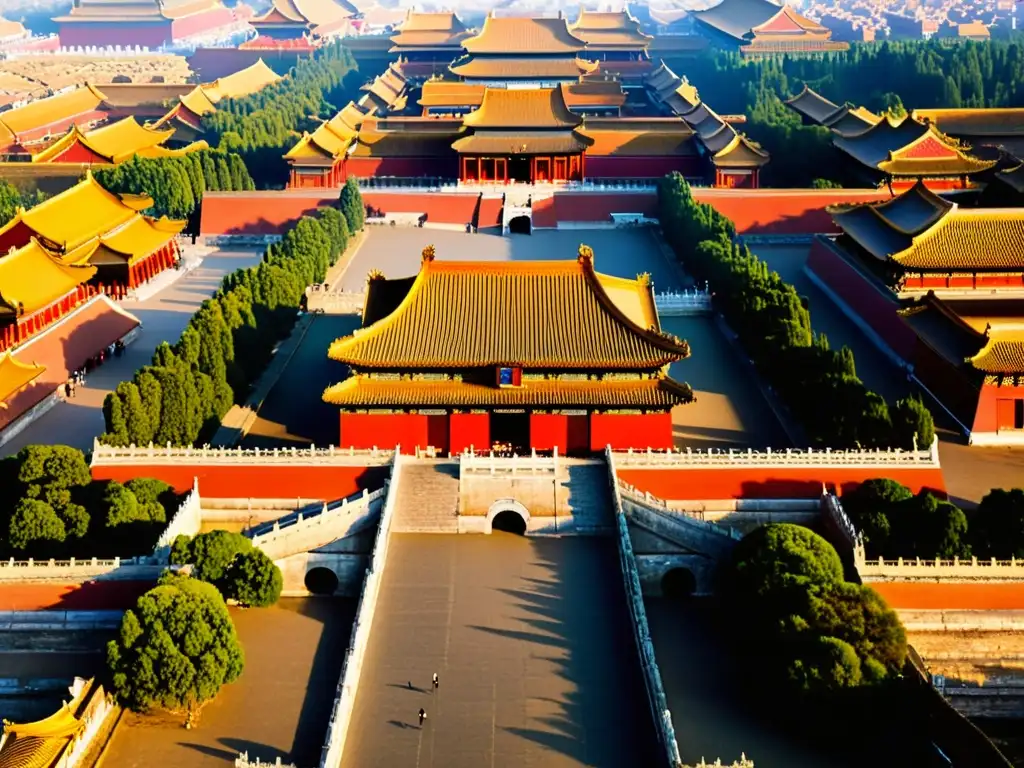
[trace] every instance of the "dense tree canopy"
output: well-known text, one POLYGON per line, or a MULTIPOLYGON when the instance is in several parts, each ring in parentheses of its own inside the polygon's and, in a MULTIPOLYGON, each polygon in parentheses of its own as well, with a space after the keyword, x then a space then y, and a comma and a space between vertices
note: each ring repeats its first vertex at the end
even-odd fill
MULTIPOLYGON (((300 220, 279 242, 270 246, 259 266, 239 270, 225 277, 218 292, 198 309, 175 345, 163 343, 156 349, 151 364, 138 370, 131 381, 123 382, 103 401, 106 430, 100 441, 110 445, 151 444, 191 445, 209 438, 233 403, 244 401, 251 383, 260 375, 278 341, 290 334, 307 285, 323 281, 329 267, 335 263, 350 240, 350 229, 342 212, 327 207, 300 220)), ((356 187, 356 205, 363 206, 356 187)))
POLYGON ((282 157, 305 131, 312 132, 322 121, 331 117, 355 95, 363 81, 349 52, 338 42, 321 47, 311 58, 301 60, 282 80, 248 96, 218 102, 217 111, 203 117, 203 125, 211 145, 240 155, 260 188, 283 186, 287 179, 287 165, 282 157))
POLYGON ((855 687, 882 683, 900 671, 907 655, 906 636, 895 612, 869 587, 844 581, 840 559, 830 544, 811 530, 790 524, 771 524, 752 531, 736 546, 721 575, 720 592, 728 614, 745 637, 758 638, 758 653, 749 656, 760 672, 802 694, 827 694, 855 687))
POLYGON ((185 715, 187 726, 191 724, 203 705, 215 698, 222 686, 237 679, 244 668, 244 654, 223 599, 214 586, 188 577, 166 573, 158 585, 140 598, 134 609, 125 612, 117 638, 107 644, 107 661, 112 677, 113 693, 122 705, 141 712, 160 709, 185 715))
POLYGON ((831 182, 849 182, 831 144, 830 132, 820 127, 801 126, 800 117, 782 102, 800 92, 805 83, 836 103, 850 102, 880 112, 892 108, 987 107, 1016 106, 1024 102, 1024 49, 1019 39, 981 43, 963 42, 954 46, 935 38, 929 41, 888 42, 852 45, 849 51, 819 56, 800 55, 745 58, 734 52, 712 50, 697 57, 669 61, 669 65, 689 78, 709 104, 723 114, 746 114, 749 120, 742 128, 772 154, 772 162, 762 170, 762 182, 772 186, 808 186, 824 173, 831 182))
POLYGON ((262 550, 254 549, 251 540, 241 534, 220 530, 197 534, 193 539, 180 534, 172 544, 170 558, 171 565, 192 565, 192 577, 215 585, 227 599, 232 599, 245 606, 262 607, 274 604, 280 596, 283 580, 280 569, 262 550))
POLYGON ((986 557, 994 557, 1002 559, 1017 558, 1024 558, 1024 489, 1017 488, 1011 490, 995 489, 985 496, 978 507, 968 518, 970 537, 975 554, 986 557))
POLYGON ((755 365, 803 427, 812 443, 834 447, 913 447, 915 437, 920 448, 930 446, 935 433, 930 414, 918 401, 907 401, 894 407, 898 417, 895 421, 885 400, 863 384, 856 374, 853 355, 849 349, 832 350, 824 336, 812 333, 810 312, 795 289, 741 244, 734 242, 735 231, 731 222, 709 205, 695 201, 685 180, 677 172, 664 178, 659 186, 659 216, 663 231, 685 270, 699 281, 707 281, 713 289, 716 308, 722 312, 755 365))
POLYGON ((136 478, 124 484, 92 480, 88 465, 82 452, 69 446, 30 445, 14 456, 0 461, 0 556, 26 558, 100 556, 131 556, 150 551, 167 519, 167 510, 176 508, 177 500, 168 484, 149 478, 136 478))
POLYGON ((40 190, 26 191, 20 190, 7 181, 0 179, 0 226, 7 224, 15 215, 19 208, 29 209, 46 199, 48 195, 40 190))

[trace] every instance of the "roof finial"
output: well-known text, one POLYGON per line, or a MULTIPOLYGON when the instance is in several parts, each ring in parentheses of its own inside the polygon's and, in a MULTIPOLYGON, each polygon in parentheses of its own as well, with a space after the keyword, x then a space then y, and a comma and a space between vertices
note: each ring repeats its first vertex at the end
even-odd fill
POLYGON ((435 246, 431 244, 425 247, 422 252, 422 263, 432 262, 434 260, 436 251, 435 250, 435 246))
POLYGON ((594 254, 593 250, 590 246, 580 243, 578 250, 578 262, 581 264, 588 264, 593 265, 594 254))

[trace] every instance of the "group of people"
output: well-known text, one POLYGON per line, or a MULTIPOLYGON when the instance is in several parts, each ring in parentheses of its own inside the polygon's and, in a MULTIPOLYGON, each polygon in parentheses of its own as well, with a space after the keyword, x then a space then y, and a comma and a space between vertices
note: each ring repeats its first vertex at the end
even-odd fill
POLYGON ((86 386, 86 374, 103 364, 110 357, 119 357, 124 353, 125 345, 121 340, 117 340, 91 358, 87 359, 83 366, 73 371, 64 386, 65 397, 69 399, 75 397, 78 386, 86 386))
MULTIPOLYGON (((420 727, 422 728, 425 719, 427 719, 427 712, 422 706, 418 712, 418 722, 420 727)), ((432 676, 432 688, 436 691, 439 687, 439 675, 435 672, 432 676)), ((411 680, 407 683, 410 690, 416 690, 411 680)))

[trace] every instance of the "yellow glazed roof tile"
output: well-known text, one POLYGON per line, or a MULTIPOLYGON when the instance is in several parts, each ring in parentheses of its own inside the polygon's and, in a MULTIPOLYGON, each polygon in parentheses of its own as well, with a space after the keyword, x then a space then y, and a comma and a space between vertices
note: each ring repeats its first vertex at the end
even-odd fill
POLYGON ((570 111, 566 105, 561 88, 543 89, 524 89, 486 88, 480 108, 464 117, 464 125, 476 128, 520 128, 524 129, 573 128, 581 123, 582 119, 570 111))
POLYGON ((55 255, 45 249, 34 237, 29 244, 0 257, 0 314, 28 315, 46 307, 93 277, 97 271, 94 267, 65 264, 55 255))
POLYGON ((576 260, 511 263, 437 261, 427 254, 417 277, 396 309, 382 319, 331 345, 329 357, 359 369, 413 368, 418 369, 512 365, 542 368, 653 370, 690 355, 687 343, 657 330, 641 328, 612 300, 593 267, 593 259, 585 252, 576 260))
POLYGON ((11 353, 7 352, 0 356, 0 408, 4 407, 5 401, 45 372, 45 366, 34 364, 26 364, 14 358, 11 353))
POLYGON ((16 135, 59 122, 75 116, 96 110, 105 99, 104 94, 94 87, 87 84, 72 91, 33 101, 26 105, 0 114, 0 124, 12 134, 16 135))
POLYGON ((564 18, 497 17, 489 14, 479 34, 463 41, 463 48, 470 53, 505 54, 512 52, 519 54, 563 53, 582 51, 586 43, 571 33, 564 18))
POLYGON ((137 123, 134 117, 129 116, 117 122, 84 132, 75 126, 59 140, 32 158, 33 162, 50 162, 78 141, 91 151, 113 163, 118 163, 131 157, 136 154, 148 151, 167 141, 174 134, 174 129, 160 130, 145 127, 137 123))

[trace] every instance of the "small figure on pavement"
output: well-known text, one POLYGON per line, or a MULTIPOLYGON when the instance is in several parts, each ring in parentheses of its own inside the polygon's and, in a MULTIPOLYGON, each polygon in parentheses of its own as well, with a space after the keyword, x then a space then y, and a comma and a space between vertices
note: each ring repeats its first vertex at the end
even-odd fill
POLYGON ((418 714, 419 724, 422 728, 423 723, 427 716, 425 710, 421 707, 419 710, 418 714))
POLYGON ((439 678, 437 673, 435 672, 433 675, 432 680, 434 690, 438 689, 439 685, 439 678))
POLYGON ((408 683, 408 687, 410 690, 414 690, 414 687, 411 681, 411 679, 408 683))
POLYGON ((72 395, 72 389, 71 380, 69 379, 65 384, 64 388, 66 399, 70 399, 72 395))

